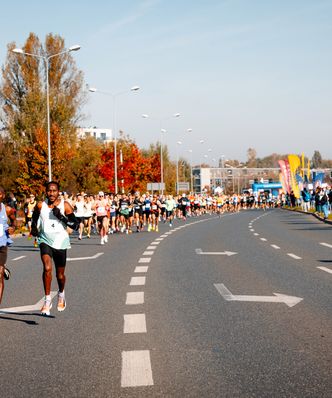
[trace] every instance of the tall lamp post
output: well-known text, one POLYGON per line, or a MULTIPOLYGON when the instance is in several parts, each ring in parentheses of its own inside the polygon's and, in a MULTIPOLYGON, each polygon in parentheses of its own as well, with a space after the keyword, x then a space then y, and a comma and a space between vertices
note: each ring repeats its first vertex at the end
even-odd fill
MULTIPOLYGON (((160 131, 160 164, 161 184, 161 192, 162 196, 164 192, 164 187, 163 189, 164 183, 163 162, 163 140, 162 138, 163 134, 167 132, 167 130, 163 129, 162 126, 162 122, 169 119, 174 118, 172 117, 177 118, 181 116, 180 113, 176 113, 172 116, 158 119, 152 118, 151 119, 157 120, 159 121, 160 131)), ((145 119, 149 118, 151 117, 147 114, 143 114, 140 116, 145 119)))
POLYGON ((45 65, 46 79, 46 86, 47 108, 47 130, 48 152, 48 167, 49 181, 53 180, 52 179, 51 155, 51 150, 50 127, 50 116, 49 93, 49 60, 57 56, 74 51, 78 51, 81 48, 80 45, 73 45, 67 49, 58 53, 47 56, 43 56, 38 54, 29 53, 24 51, 20 48, 15 48, 11 51, 17 54, 25 55, 41 59, 43 60, 45 65))
POLYGON ((179 162, 179 148, 178 150, 179 145, 182 145, 182 143, 181 141, 177 141, 177 148, 176 146, 177 150, 176 153, 177 157, 176 162, 176 195, 180 194, 179 193, 178 182, 179 184, 179 170, 178 166, 179 162))
POLYGON ((114 93, 98 90, 96 88, 92 87, 89 88, 89 91, 95 93, 97 92, 106 95, 111 96, 113 101, 113 123, 114 145, 114 176, 115 190, 115 194, 119 193, 118 192, 118 177, 117 173, 118 169, 117 162, 117 137, 116 128, 117 130, 116 121, 116 100, 118 96, 125 94, 131 91, 134 92, 139 90, 141 88, 138 86, 134 86, 129 90, 125 90, 120 92, 114 93))
POLYGON ((191 193, 193 193, 193 171, 192 160, 192 156, 193 150, 191 149, 186 150, 190 153, 190 177, 191 189, 191 193))

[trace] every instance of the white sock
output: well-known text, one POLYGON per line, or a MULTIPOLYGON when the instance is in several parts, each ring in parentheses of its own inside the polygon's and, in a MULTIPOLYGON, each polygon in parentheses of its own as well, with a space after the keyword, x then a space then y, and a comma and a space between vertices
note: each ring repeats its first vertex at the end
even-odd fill
POLYGON ((45 295, 45 301, 49 302, 53 301, 51 299, 51 295, 45 295))
POLYGON ((64 292, 59 292, 58 295, 60 298, 64 298, 65 296, 65 292, 63 291, 64 292))

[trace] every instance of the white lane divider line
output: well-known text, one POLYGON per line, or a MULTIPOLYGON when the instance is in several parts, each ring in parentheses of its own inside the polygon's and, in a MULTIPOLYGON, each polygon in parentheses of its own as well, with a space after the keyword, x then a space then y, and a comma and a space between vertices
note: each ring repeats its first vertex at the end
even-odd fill
POLYGON ((153 242, 152 241, 151 245, 158 245, 161 243, 159 242, 155 242, 157 241, 153 242))
POLYGON ((20 256, 13 259, 10 261, 17 261, 26 257, 25 255, 21 256, 20 256))
POLYGON ((127 292, 126 299, 126 305, 133 305, 144 304, 144 292, 142 291, 138 292, 127 292))
POLYGON ((158 238, 157 237, 156 241, 160 241, 164 240, 164 238, 160 238, 162 237, 158 238))
POLYGON ((145 285, 146 281, 146 277, 145 276, 141 276, 139 277, 132 277, 130 281, 130 286, 141 286, 145 285))
MULTIPOLYGON (((40 311, 44 302, 44 296, 43 298, 33 305, 31 305, 16 307, 4 308, 0 309, 0 313, 14 313, 29 312, 40 311)), ((53 299, 57 294, 57 291, 51 291, 51 297, 52 301, 53 299)))
POLYGON ((144 251, 142 255, 153 255, 154 253, 154 251, 144 251))
POLYGON ((255 236, 259 236, 259 233, 254 233, 255 236))
POLYGON ((332 274, 332 269, 326 268, 328 267, 318 266, 317 268, 324 271, 332 274))
POLYGON ((149 267, 147 266, 136 266, 134 272, 137 273, 145 273, 147 272, 149 267))
POLYGON ((154 246, 149 246, 145 249, 150 250, 154 250, 157 248, 154 246))
POLYGON ((274 244, 271 244, 271 248, 272 247, 275 249, 280 249, 280 247, 274 244))
POLYGON ((255 232, 255 230, 251 228, 250 230, 251 232, 255 232))
POLYGON ((150 263, 151 259, 151 257, 143 257, 139 259, 138 262, 139 263, 150 263))
POLYGON ((164 234, 159 237, 165 238, 168 237, 168 234, 164 234))
POLYGON ((287 253, 287 255, 297 260, 303 259, 302 258, 292 253, 287 253))
POLYGON ((150 386, 154 384, 153 380, 151 364, 150 355, 150 350, 137 350, 135 351, 122 351, 121 387, 129 387, 150 386))
POLYGON ((332 248, 332 244, 329 244, 324 242, 320 242, 320 245, 327 247, 332 248))
POLYGON ((264 241, 268 241, 267 240, 266 238, 260 238, 260 240, 264 241))
POLYGON ((147 332, 146 325, 146 320, 144 312, 143 314, 124 314, 124 332, 125 334, 132 333, 145 333, 147 332))

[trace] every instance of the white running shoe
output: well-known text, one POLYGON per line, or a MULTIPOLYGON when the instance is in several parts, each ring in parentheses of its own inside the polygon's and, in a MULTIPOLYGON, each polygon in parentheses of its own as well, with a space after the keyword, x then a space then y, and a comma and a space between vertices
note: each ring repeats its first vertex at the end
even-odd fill
POLYGON ((108 241, 108 237, 106 234, 104 237, 104 242, 107 243, 108 241))
POLYGON ((102 236, 100 244, 103 245, 104 245, 104 238, 102 236))
POLYGON ((41 310, 41 314, 43 315, 50 316, 50 311, 52 307, 52 302, 47 300, 46 299, 41 310))
POLYGON ((66 306, 66 301, 64 295, 62 298, 59 294, 58 297, 57 309, 59 312, 63 312, 65 310, 66 306))

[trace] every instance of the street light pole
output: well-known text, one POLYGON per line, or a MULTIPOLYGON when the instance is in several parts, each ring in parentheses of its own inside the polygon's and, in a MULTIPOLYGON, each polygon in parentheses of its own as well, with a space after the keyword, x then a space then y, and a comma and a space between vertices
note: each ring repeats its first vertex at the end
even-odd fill
POLYGON ((46 57, 41 55, 30 53, 24 51, 20 48, 15 48, 11 51, 17 54, 26 55, 41 59, 45 62, 46 82, 46 86, 47 108, 47 131, 48 153, 48 167, 49 181, 53 180, 52 179, 51 153, 51 149, 50 126, 50 115, 49 92, 49 60, 54 57, 68 53, 74 51, 78 51, 81 47, 78 45, 74 45, 65 50, 55 54, 46 57))
MULTIPOLYGON (((169 119, 173 117, 177 118, 180 117, 180 113, 175 113, 173 116, 164 118, 156 119, 154 119, 159 121, 160 133, 160 167, 161 187, 161 193, 163 196, 164 190, 164 180, 163 161, 163 142, 162 137, 163 133, 166 133, 166 130, 162 128, 162 121, 168 120, 169 119)), ((151 117, 147 114, 142 114, 141 116, 146 119, 151 117)))
MULTIPOLYGON (((116 98, 119 96, 128 92, 128 90, 123 91, 116 93, 112 93, 98 90, 93 87, 89 87, 89 91, 94 93, 97 92, 102 94, 107 95, 112 97, 113 105, 113 124, 114 146, 114 174, 115 194, 119 193, 118 192, 118 177, 117 172, 118 168, 117 163, 117 136, 116 129, 117 131, 116 108, 116 103, 117 105, 116 98)), ((134 86, 129 90, 132 91, 137 91, 141 88, 138 86, 134 86)))
POLYGON ((176 195, 180 194, 179 193, 179 189, 178 185, 179 181, 179 171, 178 167, 179 159, 179 153, 178 146, 182 144, 182 142, 181 141, 177 141, 177 152, 176 150, 177 154, 176 169, 176 195))

